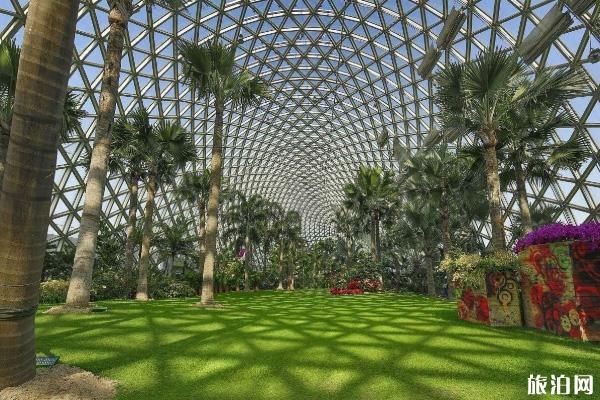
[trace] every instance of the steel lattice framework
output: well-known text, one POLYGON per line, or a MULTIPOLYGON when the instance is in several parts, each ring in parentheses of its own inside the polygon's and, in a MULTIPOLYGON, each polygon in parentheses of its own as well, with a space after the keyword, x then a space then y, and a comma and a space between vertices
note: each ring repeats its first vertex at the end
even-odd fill
MULTIPOLYGON (((313 239, 330 236, 333 212, 342 199, 342 186, 351 180, 362 163, 396 169, 391 146, 395 137, 412 152, 422 147, 425 135, 435 126, 436 108, 432 100, 433 84, 420 78, 416 70, 427 49, 434 43, 451 8, 463 8, 468 16, 449 50, 445 51, 437 66, 472 59, 483 49, 496 47, 515 48, 558 0, 388 0, 248 0, 225 2, 187 0, 183 11, 144 6, 130 20, 124 55, 117 114, 124 114, 144 104, 155 118, 177 118, 194 135, 201 161, 191 168, 203 168, 210 157, 213 107, 195 100, 187 85, 181 81, 176 43, 179 39, 201 42, 217 37, 231 44, 244 37, 236 52, 238 65, 262 77, 272 86, 273 100, 226 114, 225 176, 229 186, 250 194, 258 193, 302 214, 305 237, 313 239), (390 134, 386 144, 379 147, 376 141, 384 126, 390 134)), ((70 86, 82 94, 82 108, 89 113, 78 136, 60 147, 49 231, 53 241, 76 236, 82 207, 85 171, 80 161, 92 144, 108 26, 108 2, 104 0, 83 0, 80 8, 70 86)), ((577 171, 562 171, 559 183, 541 188, 529 182, 530 202, 560 205, 562 220, 573 223, 599 219, 600 179, 598 148, 600 141, 600 66, 583 64, 589 75, 590 95, 564 105, 577 119, 576 127, 557 131, 557 139, 567 140, 577 128, 589 136, 596 155, 577 171)), ((592 36, 589 23, 600 15, 598 3, 570 27, 531 67, 580 64, 592 47, 598 47, 598 37, 592 36)), ((110 176, 105 193, 104 212, 114 228, 125 222, 128 188, 121 176, 110 176)), ((0 5, 0 37, 21 39, 27 8, 26 0, 4 0, 0 5)), ((172 188, 163 187, 157 199, 158 219, 168 221, 177 214, 194 212, 173 197, 172 188)), ((518 209, 513 193, 506 192, 503 200, 508 224, 518 209)), ((145 191, 141 190, 140 213, 144 205, 145 191)))

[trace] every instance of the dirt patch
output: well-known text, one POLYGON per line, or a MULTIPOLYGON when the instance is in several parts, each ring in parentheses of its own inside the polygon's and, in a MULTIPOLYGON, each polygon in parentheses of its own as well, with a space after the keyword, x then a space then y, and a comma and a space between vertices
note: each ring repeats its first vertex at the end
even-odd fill
POLYGON ((55 306, 47 310, 44 314, 84 314, 93 312, 91 307, 72 307, 64 305, 59 305, 61 306, 55 306))
POLYGON ((61 364, 48 368, 37 369, 37 373, 34 379, 19 386, 6 388, 0 392, 0 400, 113 400, 116 395, 116 382, 105 378, 99 377, 89 372, 76 367, 61 364))

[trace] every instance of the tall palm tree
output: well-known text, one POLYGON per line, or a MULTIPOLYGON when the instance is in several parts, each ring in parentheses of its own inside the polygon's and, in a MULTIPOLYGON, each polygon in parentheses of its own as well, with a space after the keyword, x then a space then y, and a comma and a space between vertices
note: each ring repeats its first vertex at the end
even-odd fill
POLYGON ((392 173, 379 167, 373 167, 361 166, 355 182, 348 184, 343 188, 347 198, 344 204, 347 208, 355 208, 364 216, 370 218, 371 250, 372 258, 374 262, 379 262, 380 258, 380 223, 383 216, 398 199, 397 190, 397 186, 393 179, 392 173))
POLYGON ((516 54, 498 50, 489 50, 479 55, 474 61, 463 64, 453 63, 443 70, 436 78, 437 91, 435 99, 440 111, 440 121, 442 133, 447 141, 473 134, 484 150, 485 168, 492 233, 491 246, 497 250, 504 249, 506 245, 505 231, 501 210, 501 195, 497 154, 498 136, 500 132, 509 128, 515 111, 529 104, 536 104, 540 107, 548 107, 567 100, 588 87, 585 76, 580 70, 557 69, 540 71, 532 82, 528 82, 526 66, 519 61, 516 54))
POLYGON ((88 306, 88 298, 85 294, 86 282, 91 279, 93 269, 100 218, 107 175, 111 141, 111 136, 117 101, 122 59, 128 22, 131 16, 143 7, 158 4, 168 7, 175 8, 182 4, 180 0, 146 0, 134 5, 132 0, 108 0, 110 10, 108 14, 109 28, 107 39, 107 45, 101 84, 95 137, 91 154, 88 172, 76 251, 73 265, 74 285, 69 305, 75 308, 84 308, 88 306))
POLYGON ((212 99, 215 113, 214 129, 210 172, 210 193, 207 210, 206 245, 205 265, 203 271, 203 285, 201 299, 201 305, 210 305, 214 303, 214 266, 216 258, 216 248, 218 228, 218 211, 221 186, 223 162, 223 119, 226 105, 229 104, 231 109, 252 104, 258 104, 261 98, 268 97, 267 87, 261 79, 254 77, 247 71, 237 71, 235 65, 235 46, 228 47, 215 39, 202 45, 185 42, 181 43, 180 50, 184 63, 184 76, 199 96, 208 99, 212 99))
POLYGON ((209 179, 210 177, 210 171, 206 168, 204 171, 195 173, 188 172, 183 174, 181 183, 175 190, 175 194, 180 198, 185 200, 191 204, 197 206, 199 217, 197 225, 197 238, 199 243, 198 262, 198 270, 201 275, 203 270, 206 247, 205 241, 206 225, 206 204, 208 200, 210 185, 209 179))
POLYGON ((284 213, 283 209, 279 203, 271 201, 266 201, 265 208, 265 220, 261 227, 260 235, 262 243, 263 269, 266 270, 270 252, 274 243, 276 242, 279 234, 278 224, 283 217, 284 213))
POLYGON ((194 248, 193 244, 198 239, 193 235, 189 234, 190 228, 193 223, 190 219, 180 216, 172 223, 161 223, 159 228, 160 234, 156 240, 156 245, 159 253, 166 259, 165 266, 165 273, 168 277, 172 276, 174 263, 177 256, 191 257, 194 253, 194 248))
POLYGON ((235 200, 223 218, 228 227, 224 234, 227 236, 236 236, 236 244, 242 241, 245 249, 244 266, 244 290, 250 290, 249 277, 249 272, 252 260, 254 245, 258 243, 267 216, 266 203, 265 199, 258 194, 247 197, 242 193, 238 191, 235 200))
POLYGON ((153 217, 155 209, 155 197, 160 184, 172 181, 177 171, 184 167, 186 163, 194 161, 196 157, 194 144, 191 135, 184 130, 179 124, 162 121, 152 129, 152 139, 147 142, 148 147, 144 151, 147 157, 145 161, 147 180, 147 199, 144 212, 144 222, 142 242, 139 264, 136 300, 148 301, 148 272, 150 261, 150 252, 153 229, 153 217))
POLYGON ((302 230, 302 220, 300 214, 295 211, 287 211, 283 217, 280 228, 280 234, 279 275, 278 290, 283 290, 283 284, 282 280, 284 275, 286 276, 286 289, 293 290, 293 271, 286 262, 286 255, 288 259, 294 253, 296 248, 302 240, 301 236, 302 230))
MULTIPOLYGON (((558 169, 567 169, 578 170, 581 165, 592 153, 589 142, 581 132, 576 132, 568 141, 556 143, 552 138, 556 128, 563 126, 573 126, 574 121, 565 111, 556 115, 556 111, 562 104, 562 99, 552 106, 541 108, 536 104, 529 104, 521 109, 515 111, 512 121, 512 126, 503 136, 499 144, 499 157, 502 161, 502 169, 500 173, 501 184, 507 185, 511 183, 515 184, 519 207, 523 234, 531 232, 533 227, 530 209, 527 197, 527 180, 530 179, 544 184, 556 181, 558 169)), ((563 81, 558 81, 558 86, 566 83, 563 81)), ((579 92, 580 97, 586 92, 579 92)))
POLYGON ((2 314, 0 321, 0 389, 9 386, 19 385, 35 376, 35 348, 34 321, 39 295, 39 283, 45 254, 52 190, 56 163, 58 138, 62 124, 62 110, 66 93, 74 45, 75 30, 79 1, 51 0, 32 0, 29 5, 15 91, 14 113, 12 118, 5 170, 6 179, 2 182, 0 200, 0 277, 0 307, 2 314))
POLYGON ((137 218, 139 184, 140 180, 144 179, 146 170, 144 162, 147 156, 144 152, 148 142, 152 137, 152 127, 149 115, 145 108, 141 107, 126 116, 119 118, 114 125, 111 137, 111 151, 108 164, 111 173, 124 173, 129 185, 129 209, 126 230, 125 254, 123 268, 127 277, 128 284, 133 278, 135 256, 134 252, 137 218))

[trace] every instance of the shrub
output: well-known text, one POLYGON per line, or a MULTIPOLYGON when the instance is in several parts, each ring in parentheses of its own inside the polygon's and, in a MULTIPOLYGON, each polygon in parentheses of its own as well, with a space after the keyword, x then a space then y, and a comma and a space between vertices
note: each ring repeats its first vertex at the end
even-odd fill
POLYGON ((569 241, 577 240, 584 241, 600 241, 600 223, 596 222, 592 222, 579 225, 571 225, 559 223, 548 224, 542 226, 523 237, 517 241, 513 249, 514 253, 519 253, 525 248, 532 245, 542 244, 554 242, 569 241))
POLYGON ((40 285, 40 303, 49 304, 64 303, 66 299, 67 292, 69 287, 69 282, 65 280, 49 280, 51 281, 42 282, 40 285))
POLYGON ((442 261, 438 269, 452 276, 452 280, 455 286, 459 286, 464 285, 472 287, 477 287, 481 284, 486 273, 493 272, 516 272, 519 268, 519 263, 517 257, 512 253, 508 251, 499 251, 497 252, 483 256, 476 254, 455 253, 451 254, 442 261))
POLYGON ((161 281, 155 281, 150 289, 150 296, 155 299, 176 298, 188 297, 192 297, 196 296, 196 292, 187 282, 179 281, 171 279, 165 279, 161 281))

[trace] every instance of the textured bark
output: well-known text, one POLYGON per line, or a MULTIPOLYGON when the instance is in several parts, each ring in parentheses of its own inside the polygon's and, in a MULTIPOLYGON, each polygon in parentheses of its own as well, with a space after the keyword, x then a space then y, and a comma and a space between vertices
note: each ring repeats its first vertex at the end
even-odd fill
MULTIPOLYGON (((205 259, 206 245, 205 239, 206 233, 206 206, 204 200, 199 198, 197 203, 199 212, 199 218, 197 230, 198 239, 199 243, 198 266, 200 275, 203 275, 203 271, 205 259)), ((198 289, 201 291, 201 288, 198 289)))
POLYGON ((34 328, 35 308, 38 304, 39 286, 45 252, 53 182, 56 167, 57 141, 62 123, 62 112, 72 58, 77 13, 79 0, 32 0, 29 4, 16 87, 16 91, 10 138, 7 153, 5 174, 0 193, 0 309, 4 312, 27 310, 31 312, 0 320, 0 389, 9 386, 19 385, 35 376, 35 343, 34 328))
POLYGON ((380 240, 379 236, 379 220, 378 216, 374 213, 371 217, 371 250, 372 260, 375 262, 379 262, 380 257, 379 256, 380 252, 379 251, 380 243, 379 245, 380 240))
POLYGON ((210 191, 207 208, 206 241, 206 250, 202 284, 201 305, 210 305, 214 303, 214 268, 216 257, 216 250, 218 230, 218 211, 221 186, 223 162, 222 151, 222 146, 223 138, 222 134, 223 124, 223 105, 216 101, 215 108, 216 110, 211 161, 210 182, 210 191))
POLYGON ((492 236, 491 241, 492 249, 496 251, 506 249, 505 231, 501 211, 501 200, 500 182, 498 172, 498 167, 496 151, 496 141, 494 137, 485 144, 485 168, 487 184, 489 208, 492 230, 492 236))
POLYGON ((10 133, 10 127, 4 125, 4 121, 0 121, 0 186, 1 188, 5 168, 7 152, 8 148, 10 133))
POLYGON ((129 211, 126 232, 125 257, 124 268, 126 276, 126 283, 125 294, 128 298, 129 296, 133 280, 133 273, 135 257, 134 256, 134 237, 137 221, 138 194, 139 182, 137 177, 131 177, 130 188, 130 194, 129 211))
POLYGON ((276 290, 283 290, 283 270, 284 252, 283 243, 280 243, 279 254, 278 278, 278 286, 276 290))
POLYGON ((154 207, 154 201, 157 188, 157 183, 156 172, 150 174, 148 179, 147 196, 147 201, 145 207, 143 233, 141 251, 139 263, 139 267, 138 282, 136 296, 136 300, 148 301, 148 273, 150 261, 150 252, 152 235, 154 207))
POLYGON ((83 208, 77 245, 69 288, 66 302, 69 307, 88 307, 97 240, 102 210, 102 203, 108 168, 107 163, 110 150, 110 136, 115 113, 118 91, 122 55, 128 15, 123 15, 120 8, 115 5, 109 12, 109 31, 107 48, 102 80, 96 131, 91 157, 85 192, 85 200, 83 208))
POLYGON ((524 234, 532 233, 532 223, 528 201, 527 196, 526 181, 525 174, 520 164, 517 164, 515 168, 516 186, 521 216, 521 222, 524 234))
POLYGON ((352 237, 348 237, 346 240, 346 250, 347 254, 346 263, 347 267, 350 267, 352 265, 353 257, 353 248, 354 246, 352 237))

